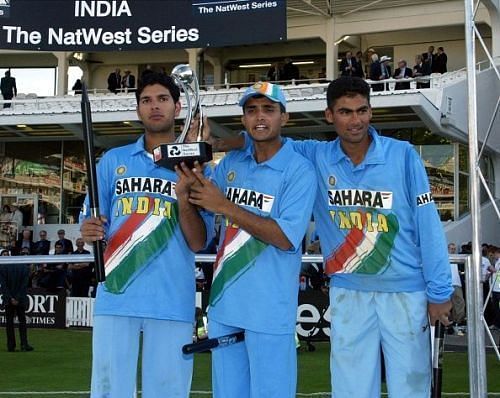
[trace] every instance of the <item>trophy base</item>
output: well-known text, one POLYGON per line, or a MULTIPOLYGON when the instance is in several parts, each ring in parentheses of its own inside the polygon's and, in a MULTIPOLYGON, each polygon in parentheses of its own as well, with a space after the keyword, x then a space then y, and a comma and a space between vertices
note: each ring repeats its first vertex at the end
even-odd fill
POLYGON ((153 149, 153 156, 155 164, 173 171, 175 166, 183 162, 190 168, 194 167, 194 162, 197 161, 201 164, 212 160, 212 147, 206 142, 195 142, 191 143, 177 143, 163 144, 153 149))

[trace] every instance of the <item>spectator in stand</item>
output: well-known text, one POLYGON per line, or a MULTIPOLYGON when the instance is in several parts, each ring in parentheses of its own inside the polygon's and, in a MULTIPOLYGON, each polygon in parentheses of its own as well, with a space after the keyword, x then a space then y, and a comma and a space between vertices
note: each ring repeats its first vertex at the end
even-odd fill
POLYGON ((357 77, 363 78, 365 77, 364 68, 365 68, 363 59, 363 55, 362 51, 358 51, 356 54, 355 58, 358 65, 358 67, 354 76, 359 76, 357 77))
MULTIPOLYGON (((43 264, 39 272, 40 274, 38 281, 39 286, 50 290, 54 290, 58 289, 65 288, 66 282, 66 275, 67 263, 60 263, 58 264, 43 264)), ((61 255, 65 254, 63 251, 63 246, 61 242, 56 242, 54 248, 54 255, 61 255)))
POLYGON ((63 248, 63 252, 60 254, 72 254, 74 250, 73 247, 71 240, 65 238, 65 230, 63 229, 59 229, 57 233, 59 238, 56 242, 56 244, 60 242, 63 248))
POLYGON ((356 59, 352 56, 352 52, 351 51, 347 51, 344 58, 341 60, 340 67, 340 72, 342 76, 357 76, 358 74, 358 70, 361 66, 358 66, 356 59))
POLYGON ((435 56, 434 51, 435 49, 433 45, 429 46, 427 52, 426 52, 422 54, 424 63, 427 63, 430 73, 433 73, 437 70, 434 69, 436 68, 435 63, 435 56))
POLYGON ((281 64, 277 62, 276 62, 272 64, 267 73, 267 79, 272 82, 276 82, 281 80, 283 76, 283 72, 281 64))
POLYGON ((443 47, 438 47, 437 53, 434 60, 435 70, 436 73, 442 73, 442 74, 447 72, 447 56, 445 52, 443 47))
POLYGON ((77 94, 81 94, 82 92, 83 85, 81 79, 76 79, 76 80, 73 86, 72 87, 73 92, 74 90, 75 95, 77 94))
MULTIPOLYGON (((16 315, 19 323, 19 331, 21 347, 21 351, 33 351, 33 347, 28 344, 27 334, 26 319, 25 311, 28 303, 27 294, 27 290, 29 278, 29 267, 26 265, 10 264, 0 264, 0 290, 5 308, 7 347, 8 352, 14 352, 16 348, 16 343, 14 327, 14 319, 16 315)), ((10 256, 9 250, 2 250, 0 253, 1 256, 10 256)))
POLYGON ((12 218, 12 214, 10 206, 6 204, 6 205, 3 206, 2 211, 0 215, 0 222, 10 222, 12 218))
MULTIPOLYGON (((141 81, 150 74, 154 73, 154 72, 151 65, 149 64, 147 64, 145 69, 142 72, 140 78, 141 81)), ((166 72, 164 68, 162 68, 162 72, 160 73, 166 74, 166 72)))
POLYGON ((121 86, 122 90, 126 92, 135 90, 135 76, 131 74, 131 70, 124 70, 124 75, 121 82, 121 86))
MULTIPOLYGON (((372 62, 370 66, 370 80, 377 81, 382 79, 382 73, 381 64, 379 60, 378 54, 374 53, 373 53, 371 57, 372 62)), ((385 85, 381 84, 372 84, 371 86, 373 91, 383 91, 385 85)))
POLYGON ((298 80, 300 76, 300 72, 298 67, 294 64, 293 65, 292 59, 288 58, 285 59, 285 64, 283 68, 283 75, 282 80, 290 81, 293 80, 298 80))
POLYGON ((34 244, 32 238, 32 233, 29 229, 24 229, 22 232, 22 237, 16 243, 16 248, 19 253, 23 248, 27 248, 29 252, 28 254, 33 254, 33 250, 34 244))
POLYGON ((490 261, 487 256, 487 249, 483 243, 482 251, 481 268, 481 279, 483 290, 483 303, 485 304, 484 309, 484 317, 488 325, 492 325, 494 318, 494 312, 493 305, 491 300, 486 300, 488 296, 490 288, 490 278, 494 269, 490 261))
POLYGON ((17 235, 19 235, 18 237, 21 238, 21 233, 23 225, 23 215, 21 211, 19 210, 18 203, 12 203, 11 205, 12 213, 11 222, 15 223, 16 227, 17 227, 16 238, 17 239, 17 235))
MULTIPOLYGON (((412 78, 413 74, 411 69, 407 67, 407 62, 404 60, 399 60, 398 63, 398 67, 395 71, 394 77, 395 79, 399 79, 412 78)), ((397 90, 410 89, 410 82, 398 82, 395 86, 396 91, 397 90)))
MULTIPOLYGON (((69 263, 68 268, 71 280, 71 296, 76 297, 89 297, 89 287, 91 286, 93 274, 93 263, 84 262, 82 263, 69 263)), ((84 240, 82 238, 78 238, 75 243, 77 248, 72 254, 77 255, 90 254, 90 252, 84 248, 85 244, 84 240)))
POLYGON ((494 251, 494 256, 495 262, 492 270, 491 283, 493 284, 492 293, 492 300, 494 311, 494 318, 492 326, 489 328, 496 329, 500 329, 500 247, 496 247, 494 251))
MULTIPOLYGON (((13 99, 13 97, 17 96, 17 89, 15 77, 11 77, 11 73, 10 69, 5 72, 5 77, 2 78, 0 82, 0 89, 4 100, 9 100, 9 101, 13 99)), ((11 107, 11 103, 4 103, 2 108, 7 108, 11 107)))
POLYGON ((383 55, 380 59, 381 75, 380 80, 383 80, 391 78, 392 74, 390 65, 391 57, 383 55))
POLYGON ((115 93, 115 94, 120 90, 121 86, 121 79, 120 70, 121 69, 117 68, 113 72, 109 74, 107 81, 108 85, 108 89, 111 93, 115 93))
POLYGON ((50 249, 50 243, 51 243, 47 238, 47 231, 45 230, 40 230, 39 233, 40 240, 34 243, 33 247, 32 254, 37 255, 49 255, 50 249))
MULTIPOLYGON (((463 323, 466 315, 464 298, 461 279, 459 271, 458 264, 454 263, 450 263, 451 269, 452 281, 452 285, 454 290, 453 294, 451 298, 452 305, 451 316, 451 320, 453 323, 453 331, 458 335, 463 335, 463 333, 458 330, 458 326, 463 323)), ((456 245, 453 243, 448 243, 448 253, 452 255, 456 254, 456 245)))
POLYGON ((366 69, 366 73, 365 71, 366 77, 368 79, 372 79, 371 74, 371 66, 373 62, 373 55, 376 54, 378 60, 378 55, 373 48, 369 48, 366 53, 366 58, 368 61, 369 62, 365 65, 366 69))
POLYGON ((418 54, 415 58, 415 65, 413 68, 413 77, 417 78, 417 89, 425 88, 429 88, 431 84, 427 81, 423 81, 418 79, 419 77, 426 76, 430 75, 430 71, 429 64, 424 62, 423 57, 422 55, 418 54))

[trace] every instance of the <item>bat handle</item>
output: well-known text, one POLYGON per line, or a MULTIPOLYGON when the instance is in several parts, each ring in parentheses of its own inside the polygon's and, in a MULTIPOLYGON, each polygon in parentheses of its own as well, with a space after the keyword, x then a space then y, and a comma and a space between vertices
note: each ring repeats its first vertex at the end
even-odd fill
POLYGON ((217 347, 219 343, 217 339, 208 339, 206 340, 197 342, 197 343, 188 344, 183 346, 182 348, 182 352, 187 355, 210 350, 213 348, 217 347))
POLYGON ((444 345, 444 339, 445 329, 443 324, 439 320, 435 322, 434 337, 434 348, 432 364, 433 364, 433 372, 432 385, 431 398, 441 398, 442 384, 442 371, 443 373, 442 365, 444 345))

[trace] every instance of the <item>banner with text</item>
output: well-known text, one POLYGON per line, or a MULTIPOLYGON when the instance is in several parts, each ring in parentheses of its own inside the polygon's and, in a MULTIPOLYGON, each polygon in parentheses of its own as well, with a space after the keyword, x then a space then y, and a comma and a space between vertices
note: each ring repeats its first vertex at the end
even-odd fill
MULTIPOLYGON (((66 294, 64 289, 54 292, 39 288, 30 288, 28 291, 28 302, 26 310, 26 319, 28 327, 47 328, 65 328, 66 294)), ((2 300, 4 298, 0 295, 0 327, 5 325, 5 311, 2 300)), ((17 316, 14 323, 18 323, 17 316)))
POLYGON ((199 48, 286 41, 286 0, 170 0, 166 1, 130 0, 0 0, 0 49, 60 51, 120 51, 177 48, 199 48))

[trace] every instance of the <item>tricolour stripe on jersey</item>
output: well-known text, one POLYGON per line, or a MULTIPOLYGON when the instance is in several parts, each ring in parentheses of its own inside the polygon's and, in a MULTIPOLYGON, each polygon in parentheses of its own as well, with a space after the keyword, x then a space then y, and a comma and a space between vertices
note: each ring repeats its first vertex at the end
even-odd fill
POLYGON ((227 288, 250 268, 254 264, 257 256, 269 245, 253 237, 245 231, 228 225, 226 230, 224 242, 217 256, 214 272, 214 277, 211 289, 209 304, 214 305, 218 302, 227 288))
MULTIPOLYGON (((178 223, 178 218, 177 203, 173 203, 170 218, 149 214, 142 216, 142 224, 138 224, 139 219, 135 219, 129 223, 125 222, 109 241, 112 242, 110 252, 106 251, 106 286, 109 291, 115 293, 122 293, 140 269, 146 265, 167 246, 177 227, 178 223)), ((160 214, 163 214, 164 209, 161 209, 160 214)))
MULTIPOLYGON (((387 215, 388 232, 377 232, 377 227, 373 228, 373 232, 364 231, 357 228, 352 229, 346 237, 342 245, 327 258, 325 270, 326 274, 339 273, 352 273, 375 274, 382 272, 386 268, 393 247, 395 238, 399 230, 399 226, 396 217, 392 214, 387 215)), ((365 230, 366 220, 363 216, 363 225, 365 230)))

